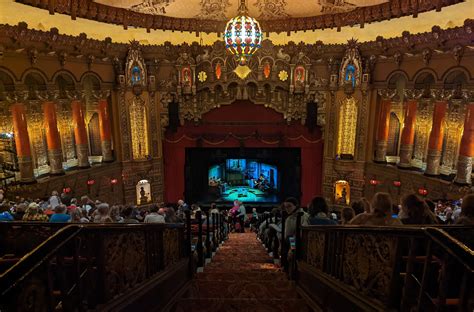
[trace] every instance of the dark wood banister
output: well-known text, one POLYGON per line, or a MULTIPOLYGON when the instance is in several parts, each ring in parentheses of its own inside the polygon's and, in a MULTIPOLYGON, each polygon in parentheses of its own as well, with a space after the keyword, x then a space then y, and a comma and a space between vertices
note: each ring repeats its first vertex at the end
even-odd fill
MULTIPOLYGON (((99 239, 104 235, 109 235, 111 230, 115 233, 121 233, 131 230, 130 232, 142 232, 144 236, 159 234, 160 242, 164 239, 163 236, 164 231, 170 229, 175 229, 181 232, 177 234, 181 241, 183 237, 184 224, 73 224, 65 226, 43 242, 33 250, 25 255, 14 265, 0 275, 0 296, 2 303, 6 303, 3 299, 10 295, 10 292, 18 292, 18 286, 29 278, 35 276, 37 270, 41 270, 51 264, 51 261, 60 267, 64 266, 64 252, 68 248, 68 244, 73 247, 72 255, 65 255, 72 257, 74 272, 73 281, 67 280, 68 283, 74 282, 74 284, 67 286, 59 279, 59 288, 61 292, 60 303, 61 301, 65 309, 76 301, 75 297, 81 299, 81 285, 78 285, 86 271, 91 269, 89 265, 90 261, 87 262, 87 267, 80 270, 79 261, 80 256, 77 241, 72 241, 80 236, 92 234, 95 240, 95 231, 100 230, 103 234, 99 239), (63 302, 67 298, 71 299, 67 302, 63 302), (75 291, 78 295, 74 296, 75 291)), ((145 282, 157 273, 164 268, 162 256, 158 258, 154 258, 153 264, 155 267, 153 271, 147 271, 143 282, 145 282)), ((145 261, 151 257, 155 256, 156 246, 149 246, 145 243, 144 250, 145 261)), ((186 254, 182 243, 178 243, 176 246, 178 252, 176 261, 183 260, 186 254)), ((157 245, 161 253, 166 252, 162 245, 157 245)), ((96 303, 100 304, 105 303, 104 298, 100 298, 96 303)), ((102 252, 98 252, 97 257, 101 257, 102 252)), ((49 299, 54 294, 48 293, 49 299)), ((169 253, 172 249, 167 249, 169 253)), ((50 292, 53 289, 48 288, 50 292)))

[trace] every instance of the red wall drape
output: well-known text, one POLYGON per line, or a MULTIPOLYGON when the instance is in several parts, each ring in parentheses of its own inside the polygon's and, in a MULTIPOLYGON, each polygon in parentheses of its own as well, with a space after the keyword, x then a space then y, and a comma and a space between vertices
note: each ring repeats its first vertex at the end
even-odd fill
POLYGON ((288 125, 281 114, 271 109, 245 101, 240 101, 211 111, 205 114, 201 124, 197 126, 188 122, 183 126, 178 128, 177 133, 166 132, 163 145, 164 157, 164 187, 165 191, 164 198, 166 202, 174 202, 184 197, 185 177, 185 149, 194 147, 225 148, 237 148, 241 146, 251 148, 293 147, 301 149, 301 204, 306 205, 314 195, 321 195, 323 143, 320 130, 316 129, 312 133, 299 122, 288 125), (239 139, 250 136, 244 140, 239 139))

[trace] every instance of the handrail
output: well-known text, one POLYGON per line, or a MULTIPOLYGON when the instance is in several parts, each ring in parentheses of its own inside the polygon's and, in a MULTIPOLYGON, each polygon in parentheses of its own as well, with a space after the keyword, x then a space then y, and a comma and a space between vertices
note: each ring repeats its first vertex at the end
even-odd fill
MULTIPOLYGON (((123 239, 130 244, 141 241, 136 248, 139 253, 135 259, 143 264, 140 277, 133 281, 140 283, 145 282, 170 265, 186 258, 185 249, 183 245, 184 233, 184 224, 70 224, 61 229, 44 241, 33 250, 25 255, 16 263, 0 275, 0 300, 5 305, 8 297, 9 305, 21 294, 23 288, 19 288, 25 282, 31 278, 41 280, 46 291, 45 295, 52 299, 54 289, 51 278, 57 281, 61 294, 60 301, 69 300, 66 304, 73 305, 88 299, 91 294, 84 294, 83 290, 91 285, 83 283, 99 283, 103 285, 94 285, 103 291, 105 285, 109 285, 105 275, 112 260, 108 259, 102 246, 112 246, 116 239, 123 239), (51 264, 60 277, 45 275, 50 270, 51 264), (72 280, 62 280, 67 274, 71 275, 72 280), (94 276, 95 281, 88 278, 83 279, 83 273, 90 277, 94 276), (72 266, 74 273, 65 270, 67 266, 72 266), (91 269, 97 273, 93 273, 91 269)), ((92 299, 93 304, 104 303, 125 289, 115 288, 99 295, 99 301, 92 299)), ((112 268, 117 273, 121 272, 120 266, 112 268)), ((117 243, 111 249, 116 250, 117 243)), ((121 254, 117 257, 125 257, 121 254)))
POLYGON ((46 261, 53 254, 78 234, 82 229, 82 225, 68 225, 54 234, 29 253, 25 255, 15 264, 0 275, 0 296, 5 295, 9 290, 13 288, 29 274, 46 261), (40 261, 35 260, 40 257, 40 261))
MULTIPOLYGON (((448 298, 455 299, 460 310, 464 309, 470 295, 469 289, 474 281, 474 251, 446 231, 471 235, 474 229, 469 227, 455 227, 457 228, 402 226, 389 227, 375 226, 340 225, 328 226, 313 225, 301 227, 302 244, 297 244, 298 251, 294 253, 294 269, 305 273, 305 277, 301 283, 301 287, 318 301, 326 300, 315 285, 319 283, 335 289, 344 289, 348 296, 343 299, 363 309, 371 307, 377 309, 399 308, 404 311, 416 306, 418 312, 426 304, 442 308, 448 305, 448 298), (457 274, 462 277, 462 282, 454 286, 447 274, 457 274), (429 281, 438 276, 435 283, 429 281)), ((297 271, 289 276, 299 276, 297 271)))
POLYGON ((444 248, 452 256, 461 263, 468 269, 474 272, 474 251, 442 229, 431 227, 423 228, 424 232, 434 241, 444 248))

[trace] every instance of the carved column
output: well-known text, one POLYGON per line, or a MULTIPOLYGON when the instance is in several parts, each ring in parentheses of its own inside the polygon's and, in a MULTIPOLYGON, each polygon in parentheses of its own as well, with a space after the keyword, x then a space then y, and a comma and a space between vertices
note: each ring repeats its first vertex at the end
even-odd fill
POLYGON ((26 183, 35 182, 31 152, 29 134, 28 135, 26 116, 25 109, 25 105, 20 103, 16 103, 11 106, 14 133, 16 149, 20 173, 20 178, 21 182, 26 183))
POLYGON ((457 174, 455 179, 455 183, 460 184, 471 184, 472 162, 472 158, 474 155, 474 103, 470 103, 467 107, 466 111, 463 134, 461 140, 459 155, 457 165, 457 174))
POLYGON ((388 144, 389 128, 390 115, 391 105, 391 99, 383 99, 381 102, 381 107, 379 116, 377 132, 376 139, 376 143, 375 162, 386 163, 386 157, 388 144))
POLYGON ((435 103, 433 115, 432 126, 428 144, 427 165, 425 173, 426 175, 435 176, 440 174, 439 170, 440 166, 440 162, 442 153, 442 149, 444 133, 444 122, 446 114, 448 102, 444 101, 439 101, 435 103))
POLYGON ((401 136, 400 153, 400 159, 398 167, 403 168, 411 168, 411 161, 413 154, 413 148, 415 133, 415 128, 417 105, 417 100, 409 100, 407 104, 407 110, 406 108, 404 123, 401 136))
POLYGON ((78 100, 74 100, 71 102, 75 141, 76 145, 76 150, 78 162, 78 166, 81 168, 87 168, 90 166, 88 158, 88 144, 86 128, 84 118, 84 113, 82 107, 82 103, 78 100))
POLYGON ((105 162, 109 162, 113 161, 112 153, 111 148, 111 136, 110 115, 110 111, 108 107, 107 99, 100 99, 98 102, 99 125, 100 131, 101 145, 103 160, 105 162))
POLYGON ((54 102, 49 101, 43 103, 44 119, 45 128, 46 134, 46 139, 48 150, 48 157, 51 170, 50 173, 54 175, 62 174, 64 173, 62 163, 62 153, 61 142, 59 133, 57 125, 57 119, 55 106, 54 102))

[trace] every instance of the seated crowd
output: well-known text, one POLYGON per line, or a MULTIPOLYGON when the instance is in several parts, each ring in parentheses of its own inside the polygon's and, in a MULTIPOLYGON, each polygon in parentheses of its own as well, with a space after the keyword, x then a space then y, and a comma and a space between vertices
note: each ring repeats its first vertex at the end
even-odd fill
POLYGON ((451 224, 473 226, 474 222, 474 194, 467 195, 459 201, 459 204, 449 216, 444 215, 442 209, 437 209, 431 201, 422 199, 414 194, 406 195, 399 206, 393 205, 391 197, 388 193, 379 192, 375 194, 371 202, 364 198, 352 203, 351 207, 342 208, 339 214, 339 219, 335 212, 330 213, 328 204, 323 197, 314 197, 308 205, 306 209, 299 207, 298 202, 295 198, 287 198, 282 204, 280 208, 275 208, 269 216, 261 215, 257 217, 260 221, 256 226, 252 225, 260 238, 265 241, 271 240, 276 235, 280 240, 282 235, 282 223, 281 212, 285 211, 287 215, 284 232, 285 239, 290 239, 296 232, 297 214, 301 211, 301 225, 354 225, 387 226, 451 224))
POLYGON ((0 221, 23 221, 54 222, 63 223, 67 222, 78 223, 137 223, 141 222, 148 223, 176 223, 183 222, 181 218, 177 216, 175 209, 170 205, 163 205, 153 204, 145 208, 141 208, 131 205, 109 205, 108 203, 97 200, 93 201, 87 196, 82 196, 80 200, 70 197, 68 193, 63 193, 59 197, 58 192, 54 191, 49 199, 41 200, 39 199, 33 200, 22 198, 16 198, 13 202, 4 198, 3 191, 0 191, 0 221))

